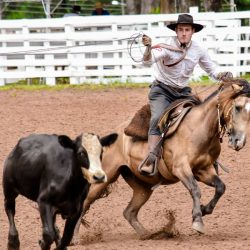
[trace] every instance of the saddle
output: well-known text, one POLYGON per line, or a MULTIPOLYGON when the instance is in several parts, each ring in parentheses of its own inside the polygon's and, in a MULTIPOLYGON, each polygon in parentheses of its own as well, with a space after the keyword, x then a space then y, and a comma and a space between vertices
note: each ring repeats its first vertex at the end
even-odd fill
MULTIPOLYGON (((164 133, 164 137, 168 137, 174 133, 179 126, 182 120, 192 107, 200 103, 197 99, 190 98, 192 99, 179 99, 170 104, 163 114, 158 123, 161 133, 165 132, 164 133), (167 130, 165 129, 167 125, 167 130)), ((148 140, 148 133, 151 114, 149 104, 146 104, 139 110, 136 113, 129 124, 124 130, 124 133, 129 136, 133 137, 133 140, 137 141, 140 140, 148 140)))

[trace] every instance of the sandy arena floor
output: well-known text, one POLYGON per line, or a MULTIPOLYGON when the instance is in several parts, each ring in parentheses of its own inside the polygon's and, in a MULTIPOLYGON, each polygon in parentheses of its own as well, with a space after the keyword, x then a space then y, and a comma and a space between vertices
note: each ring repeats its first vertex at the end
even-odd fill
MULTIPOLYGON (((77 250, 159 250, 199 249, 210 250, 218 249, 223 250, 250 250, 250 183, 249 179, 250 173, 250 129, 249 127, 247 144, 240 152, 236 152, 226 146, 227 138, 224 140, 222 153, 220 158, 221 162, 230 168, 230 174, 221 171, 221 177, 227 187, 226 192, 211 215, 204 217, 204 221, 206 229, 206 234, 200 235, 191 229, 191 218, 192 200, 187 190, 180 183, 170 186, 162 186, 156 189, 153 195, 140 212, 139 217, 147 229, 156 229, 163 224, 166 210, 174 210, 176 218, 176 226, 180 233, 176 238, 166 239, 141 241, 122 215, 123 211, 131 197, 131 189, 120 177, 112 193, 106 198, 95 201, 86 217, 91 227, 87 229, 81 226, 81 244, 68 249, 77 250)), ((5 158, 17 142, 19 138, 34 133, 49 133, 66 134, 74 138, 82 132, 94 132, 102 136, 112 132, 115 127, 130 117, 143 105, 147 102, 147 88, 141 89, 85 90, 37 91, 29 91, 13 90, 0 92, 0 119, 1 177, 3 163, 5 158)), ((19 196, 17 200, 16 215, 16 223, 19 233, 21 244, 21 249, 26 250, 39 249, 38 242, 41 236, 41 227, 40 218, 35 203, 19 196)), ((2 185, 0 185, 0 249, 6 249, 8 229, 7 217, 4 211, 2 185)), ((204 203, 209 200, 214 193, 213 189, 200 185, 202 193, 202 199, 204 203)), ((59 217, 58 224, 62 231, 63 222, 59 217)))

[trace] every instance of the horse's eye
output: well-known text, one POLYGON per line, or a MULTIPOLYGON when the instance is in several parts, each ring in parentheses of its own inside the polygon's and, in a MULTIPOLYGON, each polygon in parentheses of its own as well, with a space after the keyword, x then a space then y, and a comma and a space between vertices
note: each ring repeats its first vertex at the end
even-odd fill
POLYGON ((241 106, 235 106, 235 110, 237 113, 241 112, 242 108, 241 106))

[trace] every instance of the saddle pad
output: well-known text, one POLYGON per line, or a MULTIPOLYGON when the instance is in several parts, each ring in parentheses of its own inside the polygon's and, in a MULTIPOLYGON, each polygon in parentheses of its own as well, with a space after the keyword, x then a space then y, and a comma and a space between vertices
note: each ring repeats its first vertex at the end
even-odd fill
POLYGON ((124 130, 124 133, 127 135, 132 137, 136 140, 147 140, 148 138, 149 123, 150 121, 151 113, 149 104, 145 104, 141 109, 137 111, 129 124, 124 130))

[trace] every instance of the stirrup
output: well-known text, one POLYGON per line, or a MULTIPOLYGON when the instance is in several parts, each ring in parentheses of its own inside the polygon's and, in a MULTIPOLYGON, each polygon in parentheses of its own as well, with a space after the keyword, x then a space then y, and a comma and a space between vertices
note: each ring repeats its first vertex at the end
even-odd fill
POLYGON ((149 173, 142 170, 141 169, 143 166, 147 161, 149 157, 149 153, 148 155, 137 168, 139 173, 142 175, 146 176, 150 176, 148 177, 156 175, 157 171, 158 173, 158 168, 159 156, 157 156, 155 162, 151 165, 153 165, 153 169, 152 173, 149 173))

